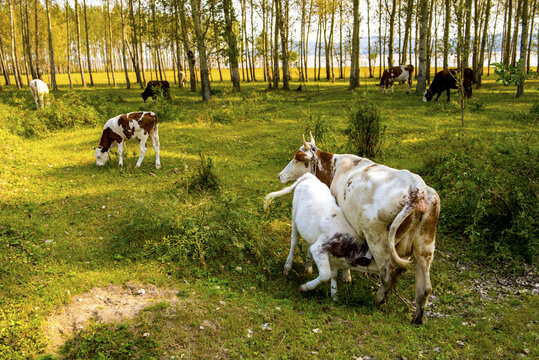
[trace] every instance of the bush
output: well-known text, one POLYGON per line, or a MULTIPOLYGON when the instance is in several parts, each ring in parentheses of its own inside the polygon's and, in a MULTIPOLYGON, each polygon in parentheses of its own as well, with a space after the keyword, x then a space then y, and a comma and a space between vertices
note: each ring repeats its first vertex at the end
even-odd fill
POLYGON ((327 117, 323 116, 319 116, 315 118, 311 115, 307 124, 305 131, 307 133, 311 131, 316 141, 318 147, 329 150, 335 142, 335 137, 333 134, 333 126, 331 121, 327 117))
POLYGON ((427 160, 421 172, 429 185, 435 188, 441 197, 442 207, 440 226, 443 230, 448 231, 465 241, 464 245, 473 251, 474 256, 491 262, 496 260, 500 264, 517 264, 523 261, 532 263, 537 261, 539 246, 538 240, 539 216, 536 204, 539 191, 539 171, 537 165, 538 152, 527 145, 532 142, 526 139, 508 138, 502 143, 497 143, 493 149, 485 151, 486 145, 476 138, 462 144, 450 153, 436 155, 427 160))
POLYGON ((154 96, 154 100, 146 105, 148 111, 154 112, 157 116, 159 122, 164 122, 174 120, 174 117, 177 111, 176 107, 160 92, 159 94, 154 96))
POLYGON ((193 176, 189 182, 188 189, 189 192, 206 191, 216 191, 220 189, 219 180, 216 174, 215 174, 212 160, 209 156, 205 157, 202 153, 199 153, 200 159, 200 164, 197 169, 197 173, 193 176))
POLYGON ((382 121, 379 109, 373 103, 365 102, 357 105, 357 109, 349 119, 348 126, 345 130, 345 134, 347 135, 349 140, 350 150, 360 156, 365 156, 370 158, 374 157, 379 151, 382 145, 386 127, 382 125, 382 121))

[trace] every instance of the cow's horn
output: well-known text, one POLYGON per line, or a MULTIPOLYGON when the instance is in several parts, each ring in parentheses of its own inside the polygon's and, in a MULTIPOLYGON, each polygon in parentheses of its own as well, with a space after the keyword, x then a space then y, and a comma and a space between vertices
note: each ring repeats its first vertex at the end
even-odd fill
POLYGON ((315 141, 313 137, 312 132, 308 133, 310 134, 310 140, 313 145, 315 145, 315 141))
POLYGON ((302 134, 302 138, 304 146, 305 146, 306 150, 310 150, 310 147, 308 143, 306 142, 304 134, 302 134))

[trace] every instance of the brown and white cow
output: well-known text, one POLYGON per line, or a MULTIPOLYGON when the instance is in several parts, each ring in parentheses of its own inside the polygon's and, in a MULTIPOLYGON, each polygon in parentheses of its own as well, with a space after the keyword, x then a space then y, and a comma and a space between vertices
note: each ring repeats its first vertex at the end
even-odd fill
POLYGON ((313 174, 330 188, 350 225, 359 233, 363 234, 380 272, 381 285, 376 295, 376 301, 379 305, 384 302, 386 297, 395 286, 398 275, 405 269, 412 254, 415 260, 416 311, 412 323, 421 324, 428 297, 432 289, 430 281, 429 268, 434 255, 436 229, 440 208, 440 199, 435 190, 427 186, 421 177, 406 170, 397 170, 354 155, 346 154, 334 154, 322 151, 317 148, 311 134, 310 144, 303 139, 303 145, 278 177, 282 183, 293 181, 308 172, 313 174))
POLYGON ((407 93, 410 93, 411 82, 412 82, 414 68, 413 65, 401 65, 397 66, 391 67, 389 69, 385 69, 380 80, 380 91, 382 94, 382 91, 387 92, 388 85, 391 85, 391 92, 394 93, 393 86, 394 82, 406 81, 408 86, 407 89, 407 93), (385 91, 383 90, 385 85, 385 91))
POLYGON ((119 156, 119 165, 123 167, 123 160, 122 156, 125 141, 132 138, 137 138, 140 142, 140 152, 136 167, 140 167, 147 150, 146 145, 148 137, 151 139, 156 156, 156 167, 158 170, 161 166, 159 154, 159 142, 157 116, 152 112, 133 112, 126 114, 122 114, 108 120, 105 124, 99 146, 95 148, 95 154, 97 166, 103 166, 109 158, 109 152, 112 145, 117 144, 119 156))

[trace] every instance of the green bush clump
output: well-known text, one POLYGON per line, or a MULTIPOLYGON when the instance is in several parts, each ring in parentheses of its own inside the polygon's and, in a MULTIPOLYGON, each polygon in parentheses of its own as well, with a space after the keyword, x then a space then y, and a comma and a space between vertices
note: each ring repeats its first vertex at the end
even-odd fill
POLYGON ((174 120, 175 115, 177 111, 176 107, 161 93, 154 96, 154 100, 145 104, 145 110, 154 112, 157 116, 159 122, 164 122, 174 120))
POLYGON ((441 228, 452 233, 466 244, 476 257, 502 264, 516 265, 523 262, 533 263, 537 261, 539 246, 538 240, 539 224, 539 214, 537 207, 539 192, 539 170, 537 165, 538 151, 529 146, 530 140, 515 138, 508 138, 502 143, 496 143, 494 148, 484 151, 488 147, 477 138, 472 138, 461 144, 455 143, 456 150, 447 153, 437 154, 427 160, 421 172, 428 184, 437 190, 441 198, 442 208, 440 223, 441 228))
POLYGON ((312 115, 309 118, 305 132, 307 133, 311 131, 316 141, 316 145, 321 148, 327 151, 335 144, 335 137, 333 131, 333 123, 327 117, 323 116, 324 115, 315 117, 314 119, 312 115))
POLYGON ((199 152, 200 159, 200 163, 197 169, 197 173, 190 179, 188 187, 188 192, 213 191, 218 191, 220 187, 219 179, 215 172, 213 163, 211 157, 207 157, 200 153, 199 152))
POLYGON ((383 142, 386 127, 382 123, 382 118, 379 110, 377 106, 370 102, 360 102, 356 107, 348 121, 348 125, 344 132, 348 136, 350 149, 354 153, 360 156, 364 156, 372 158, 379 152, 383 142))

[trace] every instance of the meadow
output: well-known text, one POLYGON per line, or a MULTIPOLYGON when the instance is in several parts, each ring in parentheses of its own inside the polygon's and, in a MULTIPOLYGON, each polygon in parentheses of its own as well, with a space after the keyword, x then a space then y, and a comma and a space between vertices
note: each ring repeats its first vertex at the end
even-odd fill
POLYGON ((527 81, 523 98, 515 98, 515 88, 502 86, 491 76, 466 104, 462 124, 458 94, 452 93, 452 102, 423 103, 421 95, 405 94, 405 86, 395 86, 395 94, 380 94, 374 79, 362 78, 359 90, 349 91, 344 81, 303 83, 303 91, 269 91, 266 83, 242 83, 242 93, 233 93, 228 82, 212 82, 215 93, 210 103, 202 103, 200 94, 172 86, 172 104, 162 100, 142 102, 139 88, 108 87, 103 73, 95 87, 69 89, 64 78, 58 92, 52 92, 50 107, 37 111, 29 90, 6 87, 0 95, 0 134, 3 141, 0 156, 0 359, 82 359, 396 359, 539 358, 539 311, 537 265, 537 236, 539 80, 527 81), (381 111, 385 127, 384 143, 375 161, 397 168, 405 168, 422 176, 440 194, 442 207, 431 277, 433 289, 424 326, 412 326, 409 303, 414 297, 413 267, 402 275, 395 294, 380 308, 373 303, 378 278, 354 273, 352 284, 339 284, 340 300, 331 301, 328 284, 308 293, 299 293, 297 288, 309 278, 303 268, 305 246, 300 242, 292 271, 286 278, 282 272, 289 247, 291 198, 280 198, 267 213, 262 209, 264 194, 282 188, 276 177, 301 144, 301 135, 312 130, 321 149, 332 152, 350 152, 344 131, 355 108, 365 102, 374 102, 381 111), (101 323, 97 317, 52 341, 50 318, 68 304, 86 301, 82 294, 112 285, 137 291, 151 287, 174 292, 174 300, 157 298, 136 316, 112 323, 101 323), (162 169, 155 170, 153 150, 150 146, 140 169, 135 167, 139 145, 129 141, 122 169, 115 149, 105 167, 96 167, 93 152, 107 118, 135 110, 152 110, 158 114, 162 169))

